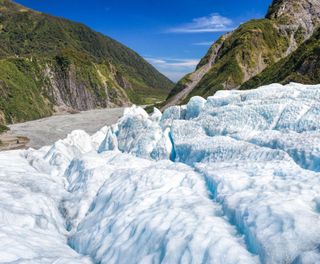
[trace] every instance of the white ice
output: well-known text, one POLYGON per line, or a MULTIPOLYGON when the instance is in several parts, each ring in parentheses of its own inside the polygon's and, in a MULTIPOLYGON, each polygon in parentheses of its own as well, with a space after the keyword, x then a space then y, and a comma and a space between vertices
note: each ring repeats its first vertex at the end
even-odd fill
POLYGON ((224 263, 320 263, 320 85, 309 86, 293 83, 285 86, 275 84, 248 91, 221 91, 206 100, 199 97, 193 97, 186 106, 175 106, 168 109, 162 114, 156 109, 150 116, 141 107, 128 108, 118 123, 110 127, 104 127, 92 136, 82 131, 74 131, 68 137, 40 150, 0 152, 0 263, 224 263))

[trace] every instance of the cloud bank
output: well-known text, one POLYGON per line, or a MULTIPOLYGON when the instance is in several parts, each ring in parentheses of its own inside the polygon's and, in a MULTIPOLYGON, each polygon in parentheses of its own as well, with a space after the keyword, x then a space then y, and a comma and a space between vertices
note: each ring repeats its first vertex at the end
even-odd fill
POLYGON ((198 33, 219 32, 223 32, 230 31, 234 29, 232 20, 226 17, 222 16, 218 14, 211 14, 211 15, 203 17, 198 18, 194 18, 192 22, 190 23, 184 24, 180 26, 171 28, 167 30, 167 33, 198 33))

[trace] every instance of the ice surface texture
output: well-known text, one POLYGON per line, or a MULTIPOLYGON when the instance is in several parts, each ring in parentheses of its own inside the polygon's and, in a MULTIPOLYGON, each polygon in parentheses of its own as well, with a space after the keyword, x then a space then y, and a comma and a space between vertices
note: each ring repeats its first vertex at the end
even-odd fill
POLYGON ((199 97, 193 97, 186 106, 175 106, 168 109, 162 114, 156 109, 150 116, 140 107, 128 108, 118 123, 110 127, 105 127, 91 136, 82 131, 74 131, 68 137, 40 150, 0 152, 0 263, 194 263, 320 263, 320 86, 307 86, 293 83, 285 86, 275 84, 248 91, 221 91, 206 100, 199 97))

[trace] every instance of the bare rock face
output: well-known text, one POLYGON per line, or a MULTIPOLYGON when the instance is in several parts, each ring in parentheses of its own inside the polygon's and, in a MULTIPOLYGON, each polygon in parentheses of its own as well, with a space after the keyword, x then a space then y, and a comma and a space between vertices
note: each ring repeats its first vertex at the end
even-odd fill
POLYGON ((266 18, 278 20, 280 24, 287 27, 292 28, 303 30, 307 38, 313 34, 315 27, 320 24, 320 0, 274 0, 268 11, 266 18))
POLYGON ((287 34, 289 39, 289 44, 288 49, 285 55, 288 56, 293 52, 305 41, 311 37, 315 30, 320 24, 320 0, 273 0, 272 4, 269 9, 266 18, 271 19, 276 21, 280 30, 282 34, 287 34))
MULTIPOLYGON (((131 104, 130 100, 125 93, 118 89, 108 87, 108 83, 102 79, 105 77, 99 72, 101 80, 100 86, 98 88, 105 96, 98 96, 94 90, 84 82, 78 79, 76 75, 76 68, 72 65, 65 71, 58 70, 55 68, 47 64, 43 70, 44 75, 49 81, 46 89, 54 106, 58 109, 65 109, 86 110, 98 108, 102 108, 120 106, 126 106, 131 104)), ((117 83, 117 79, 115 76, 113 86, 123 87, 121 83, 117 83)))

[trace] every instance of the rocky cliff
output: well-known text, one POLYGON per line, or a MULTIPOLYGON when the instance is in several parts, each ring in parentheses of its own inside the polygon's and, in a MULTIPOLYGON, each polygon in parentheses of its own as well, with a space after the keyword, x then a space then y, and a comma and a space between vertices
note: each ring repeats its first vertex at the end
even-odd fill
POLYGON ((10 123, 28 120, 47 116, 62 109, 85 110, 100 107, 108 107, 128 105, 132 103, 141 104, 146 104, 165 99, 174 84, 161 74, 135 52, 112 39, 94 31, 82 24, 34 11, 8 0, 0 0, 0 123, 10 123))

